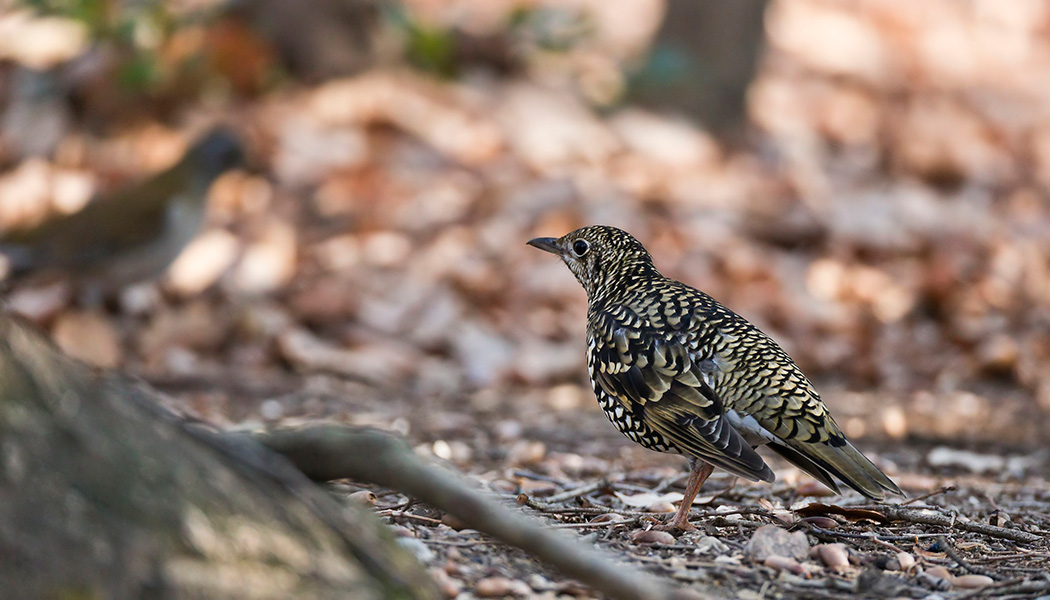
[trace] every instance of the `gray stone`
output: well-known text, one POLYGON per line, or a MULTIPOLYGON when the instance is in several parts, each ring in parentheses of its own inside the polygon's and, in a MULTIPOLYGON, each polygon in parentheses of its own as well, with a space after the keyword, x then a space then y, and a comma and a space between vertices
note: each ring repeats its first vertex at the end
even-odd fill
POLYGON ((763 561, 771 555, 790 557, 799 560, 803 560, 808 556, 809 546, 807 536, 801 532, 790 532, 774 525, 766 525, 756 530, 747 544, 746 551, 749 557, 756 561, 763 561))

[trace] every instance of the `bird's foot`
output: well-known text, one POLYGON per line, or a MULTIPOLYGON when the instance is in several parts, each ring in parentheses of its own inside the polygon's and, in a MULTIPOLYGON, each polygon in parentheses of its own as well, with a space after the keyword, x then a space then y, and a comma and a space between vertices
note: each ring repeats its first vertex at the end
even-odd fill
POLYGON ((687 516, 682 516, 677 514, 667 523, 655 526, 654 529, 665 531, 672 533, 684 533, 696 531, 697 527, 689 522, 687 516))

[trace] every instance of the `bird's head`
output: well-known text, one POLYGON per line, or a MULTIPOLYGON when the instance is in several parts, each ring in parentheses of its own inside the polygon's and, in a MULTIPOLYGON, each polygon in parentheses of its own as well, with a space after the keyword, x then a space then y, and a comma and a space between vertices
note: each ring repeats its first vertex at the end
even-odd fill
POLYGON ((609 226, 587 226, 571 232, 559 238, 536 238, 529 241, 529 245, 560 256, 587 292, 589 299, 593 301, 606 296, 618 286, 627 285, 633 277, 650 276, 655 273, 651 257, 639 241, 625 231, 609 226))
POLYGON ((196 142, 188 151, 184 160, 189 163, 194 172, 209 180, 214 179, 228 170, 242 166, 245 161, 245 155, 241 142, 232 131, 221 127, 213 130, 196 142))

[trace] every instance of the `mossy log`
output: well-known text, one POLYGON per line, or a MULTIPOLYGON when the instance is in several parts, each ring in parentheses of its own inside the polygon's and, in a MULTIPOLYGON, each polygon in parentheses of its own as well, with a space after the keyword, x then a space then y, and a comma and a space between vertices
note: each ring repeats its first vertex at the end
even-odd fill
POLYGON ((122 377, 95 372, 63 355, 29 327, 0 316, 0 587, 5 598, 438 598, 438 593, 421 565, 397 544, 386 527, 366 510, 341 505, 276 454, 247 439, 237 439, 199 424, 190 424, 159 407, 151 393, 122 377))

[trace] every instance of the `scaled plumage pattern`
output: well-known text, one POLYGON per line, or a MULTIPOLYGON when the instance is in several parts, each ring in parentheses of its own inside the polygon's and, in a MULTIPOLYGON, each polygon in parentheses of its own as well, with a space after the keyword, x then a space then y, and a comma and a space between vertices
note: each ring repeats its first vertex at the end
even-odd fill
POLYGON ((847 440, 808 379, 785 352, 763 332, 703 292, 659 274, 643 245, 622 229, 590 225, 558 238, 535 238, 528 244, 560 256, 588 293, 589 306, 587 320, 588 366, 595 395, 606 415, 629 439, 656 451, 681 453, 691 458, 692 471, 684 499, 671 524, 678 529, 691 529, 687 519, 691 502, 715 465, 751 481, 774 481, 773 473, 753 448, 763 444, 837 492, 836 478, 870 499, 881 500, 888 493, 901 494, 899 488, 847 440))

